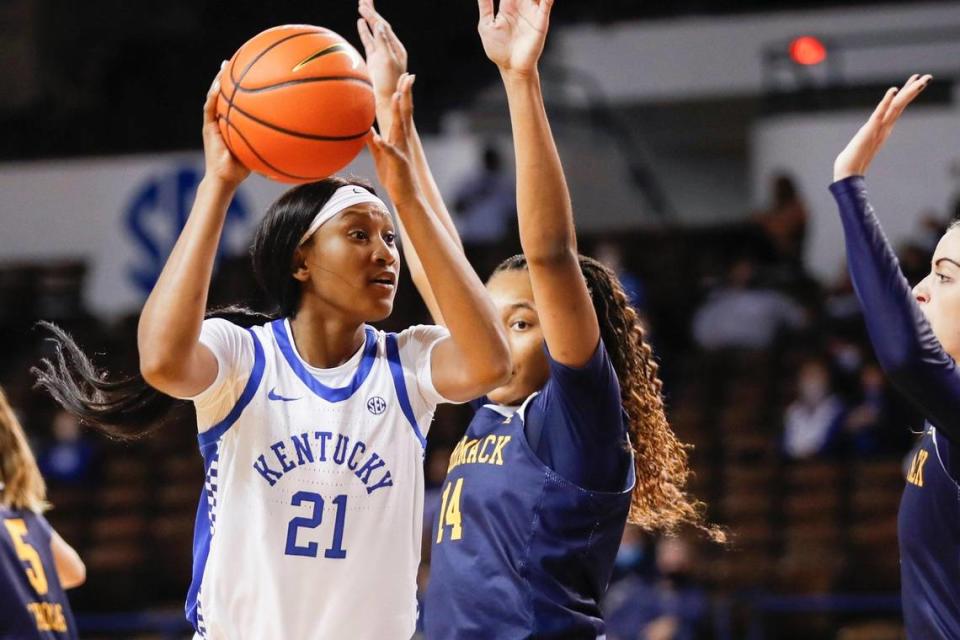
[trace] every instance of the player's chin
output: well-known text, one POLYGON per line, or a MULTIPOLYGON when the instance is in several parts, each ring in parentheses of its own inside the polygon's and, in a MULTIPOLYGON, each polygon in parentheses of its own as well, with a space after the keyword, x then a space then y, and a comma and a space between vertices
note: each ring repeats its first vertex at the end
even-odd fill
POLYGON ((519 387, 515 374, 507 383, 488 392, 486 397, 492 402, 506 406, 513 406, 521 403, 525 398, 522 391, 519 387))
POLYGON ((380 297, 368 300, 366 317, 368 322, 376 322, 384 320, 390 316, 393 310, 394 296, 390 295, 389 297, 380 297))

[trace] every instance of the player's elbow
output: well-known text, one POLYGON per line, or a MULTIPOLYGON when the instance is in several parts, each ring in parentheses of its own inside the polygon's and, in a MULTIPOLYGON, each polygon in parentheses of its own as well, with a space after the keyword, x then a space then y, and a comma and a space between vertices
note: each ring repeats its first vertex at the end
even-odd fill
POLYGON ((139 371, 144 380, 152 387, 161 391, 169 385, 171 381, 176 378, 177 365, 173 359, 168 356, 163 355, 156 352, 146 352, 141 351, 139 362, 139 371))
POLYGON ((499 338, 489 350, 483 364, 475 369, 475 383, 479 386, 490 390, 505 384, 511 375, 513 366, 508 344, 504 335, 500 331, 499 338))
POLYGON ((72 589, 83 585, 86 581, 87 575, 86 566, 78 557, 74 563, 68 568, 64 572, 60 577, 61 584, 64 589, 72 589))

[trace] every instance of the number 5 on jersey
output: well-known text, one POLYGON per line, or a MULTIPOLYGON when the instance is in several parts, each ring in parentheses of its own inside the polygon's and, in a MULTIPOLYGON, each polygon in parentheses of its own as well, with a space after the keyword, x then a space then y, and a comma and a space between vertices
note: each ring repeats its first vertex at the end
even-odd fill
POLYGON ((450 527, 450 539, 454 541, 462 539, 462 522, 460 506, 463 482, 463 478, 458 478, 452 488, 451 495, 451 482, 447 483, 442 494, 442 502, 439 517, 438 531, 436 543, 442 543, 446 527, 450 527))
POLYGON ((4 519, 4 524, 12 540, 19 559, 30 565, 25 571, 31 585, 39 596, 45 595, 48 591, 48 583, 41 559, 36 549, 24 540, 27 533, 27 528, 24 520, 20 519, 4 519))

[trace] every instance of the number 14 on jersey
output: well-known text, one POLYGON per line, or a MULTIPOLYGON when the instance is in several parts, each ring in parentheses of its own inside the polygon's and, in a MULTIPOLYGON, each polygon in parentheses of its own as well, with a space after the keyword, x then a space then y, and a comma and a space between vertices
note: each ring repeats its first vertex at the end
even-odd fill
POLYGON ((463 485, 463 478, 459 478, 454 482, 448 482, 443 490, 436 543, 443 543, 445 528, 450 527, 450 540, 460 540, 462 536, 462 521, 460 505, 463 485))

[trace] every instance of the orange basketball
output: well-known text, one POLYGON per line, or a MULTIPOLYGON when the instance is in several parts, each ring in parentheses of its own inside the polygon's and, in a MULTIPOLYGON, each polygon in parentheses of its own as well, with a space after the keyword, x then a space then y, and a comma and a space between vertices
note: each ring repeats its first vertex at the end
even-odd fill
POLYGON ((325 28, 308 25, 285 25, 263 31, 245 43, 233 56, 222 73, 217 109, 219 127, 230 150, 247 167, 280 182, 299 183, 322 179, 343 168, 358 154, 375 119, 374 92, 362 56, 341 36, 325 28))

